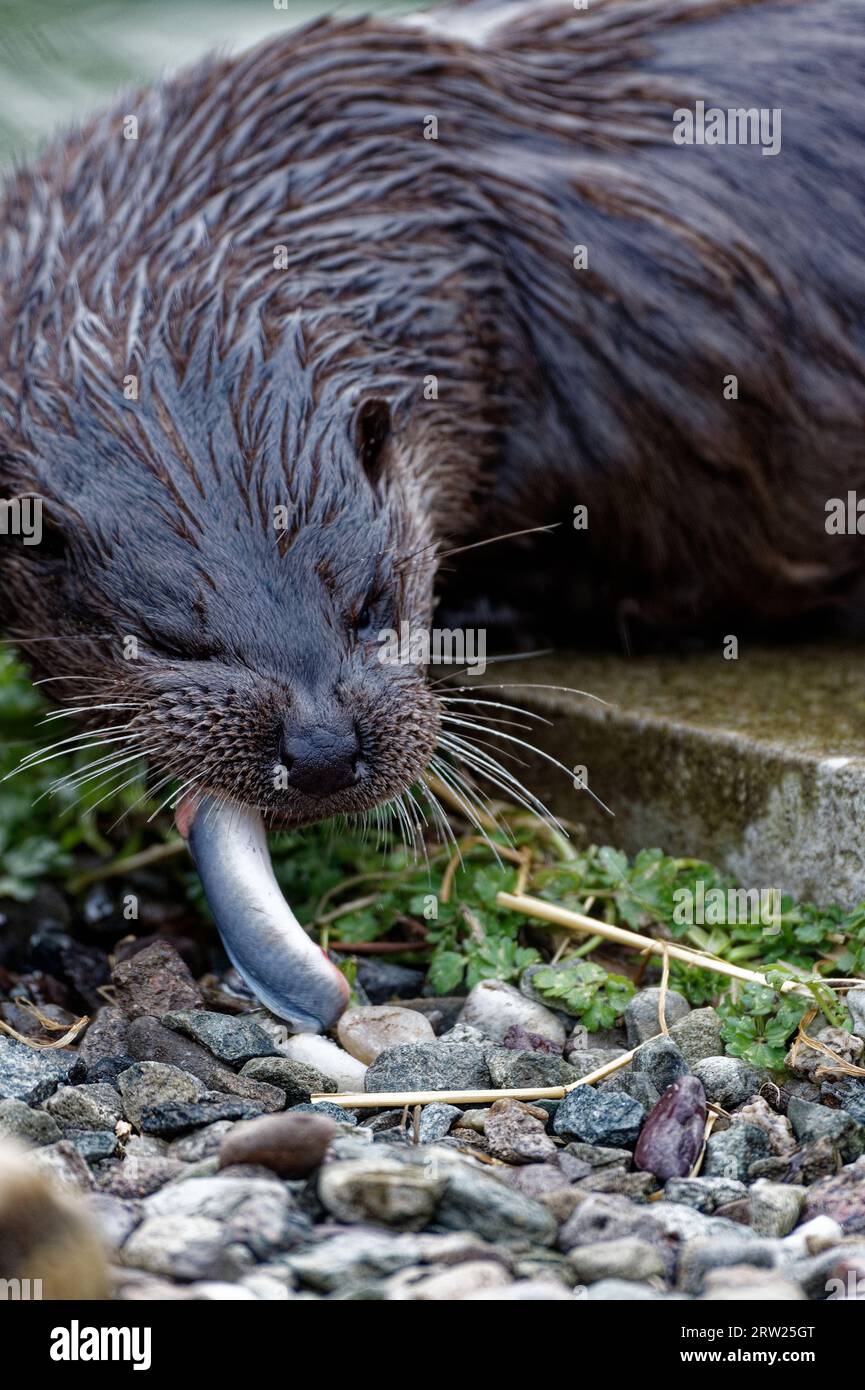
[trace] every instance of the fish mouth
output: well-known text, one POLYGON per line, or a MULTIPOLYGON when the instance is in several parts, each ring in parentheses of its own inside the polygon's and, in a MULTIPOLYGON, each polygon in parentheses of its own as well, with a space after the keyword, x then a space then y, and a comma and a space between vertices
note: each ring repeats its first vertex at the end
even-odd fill
POLYGON ((322 1032, 333 1026, 350 999, 348 981, 299 924, 274 877, 262 815, 256 808, 207 796, 182 798, 175 809, 175 820, 182 837, 186 839, 226 952, 234 967, 260 1001, 295 1032, 322 1032))

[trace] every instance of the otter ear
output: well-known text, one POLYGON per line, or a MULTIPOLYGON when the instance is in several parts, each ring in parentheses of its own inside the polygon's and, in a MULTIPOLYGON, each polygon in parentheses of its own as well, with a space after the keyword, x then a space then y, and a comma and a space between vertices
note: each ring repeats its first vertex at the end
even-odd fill
POLYGON ((384 475, 391 429, 391 418, 388 403, 379 397, 364 400, 357 412, 355 426, 355 440, 360 462, 372 486, 378 489, 384 475))

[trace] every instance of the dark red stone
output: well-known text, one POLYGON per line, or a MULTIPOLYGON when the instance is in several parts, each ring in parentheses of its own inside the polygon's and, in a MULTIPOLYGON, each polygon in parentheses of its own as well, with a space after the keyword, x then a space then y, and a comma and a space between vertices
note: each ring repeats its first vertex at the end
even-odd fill
POLYGON ((704 1088, 699 1079, 692 1075, 685 1075, 666 1089, 647 1117, 640 1134, 634 1156, 635 1168, 654 1174, 661 1181, 674 1177, 686 1177, 690 1172, 702 1148, 706 1113, 706 1098, 704 1088))

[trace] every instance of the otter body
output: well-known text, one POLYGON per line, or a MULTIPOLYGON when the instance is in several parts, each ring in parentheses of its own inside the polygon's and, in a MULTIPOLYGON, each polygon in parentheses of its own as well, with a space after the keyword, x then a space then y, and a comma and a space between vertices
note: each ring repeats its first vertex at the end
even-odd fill
POLYGON ((469 4, 407 20, 321 20, 234 59, 213 59, 125 100, 9 180, 0 215, 0 481, 6 496, 33 490, 46 500, 43 545, 5 545, 0 575, 6 625, 39 667, 68 680, 67 693, 120 706, 124 752, 146 754, 164 780, 250 802, 279 824, 370 808, 402 792, 425 768, 438 738, 440 705, 419 664, 382 665, 375 634, 429 624, 439 595, 457 607, 577 631, 612 629, 624 610, 663 630, 860 613, 864 555, 859 538, 826 532, 826 500, 865 487, 865 246, 861 175, 865 110, 865 11, 858 0, 594 0, 590 6, 469 4), (782 112, 780 148, 676 144, 674 112, 705 107, 782 112), (436 553, 515 530, 558 523, 558 530, 457 556, 436 581, 436 553), (586 507, 587 528, 573 529, 574 508, 586 507))

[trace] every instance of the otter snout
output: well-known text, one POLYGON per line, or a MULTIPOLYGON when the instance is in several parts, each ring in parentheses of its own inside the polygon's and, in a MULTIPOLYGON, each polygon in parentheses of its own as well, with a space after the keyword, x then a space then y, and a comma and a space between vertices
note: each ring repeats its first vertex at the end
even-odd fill
POLYGON ((313 798, 326 797, 353 786, 360 781, 365 771, 360 737, 356 721, 347 714, 343 720, 325 725, 303 725, 288 718, 280 740, 279 761, 284 769, 287 784, 313 798))

